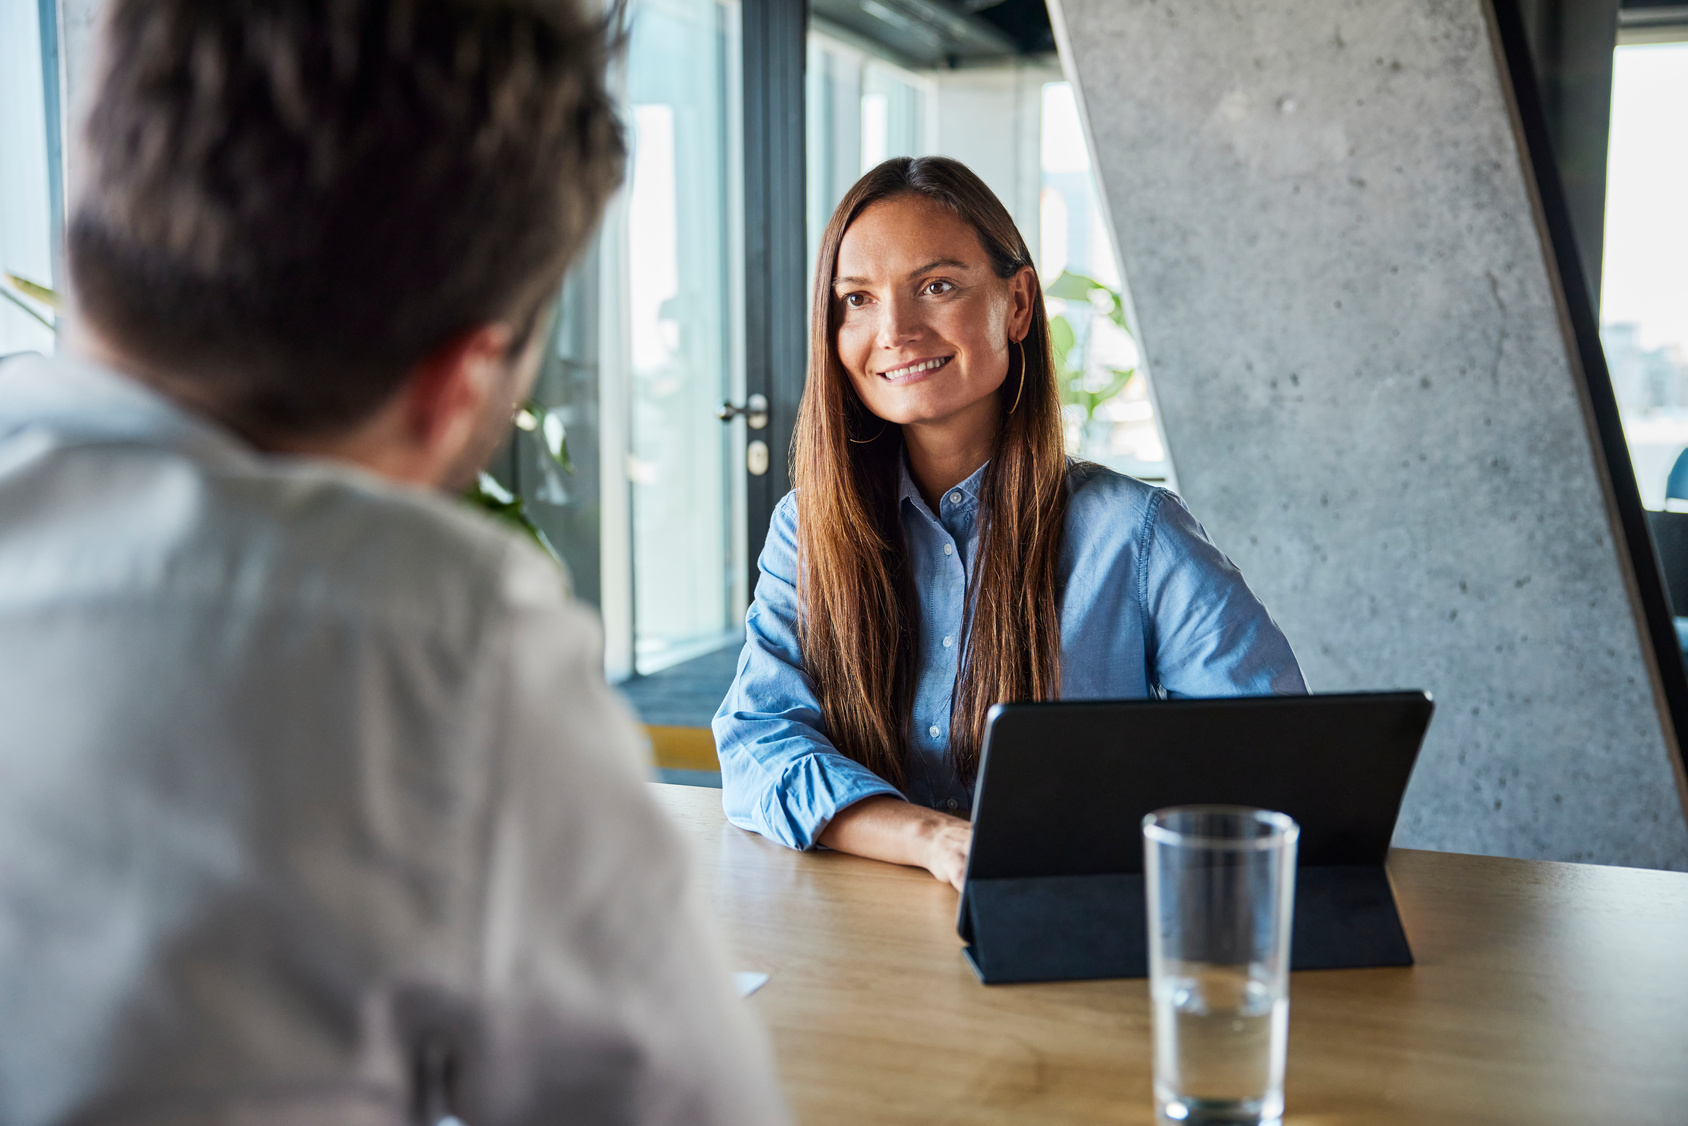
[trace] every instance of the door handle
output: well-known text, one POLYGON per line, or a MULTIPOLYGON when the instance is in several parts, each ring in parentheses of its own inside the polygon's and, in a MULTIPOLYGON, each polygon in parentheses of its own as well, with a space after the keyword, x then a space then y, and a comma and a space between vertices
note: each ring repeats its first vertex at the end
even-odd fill
POLYGON ((748 429, 758 430, 767 428, 769 420, 769 404, 766 395, 758 393, 749 396, 744 406, 739 406, 725 400, 716 415, 724 422, 729 422, 734 418, 741 415, 745 417, 748 429))

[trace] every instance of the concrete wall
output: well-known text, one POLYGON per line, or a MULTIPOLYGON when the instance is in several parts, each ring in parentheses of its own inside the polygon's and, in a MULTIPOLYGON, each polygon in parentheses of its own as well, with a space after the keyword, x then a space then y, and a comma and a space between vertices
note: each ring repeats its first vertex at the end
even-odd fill
POLYGON ((1128 0, 1049 0, 1066 69, 1076 86, 1183 495, 1286 627, 1316 691, 1426 687, 1439 706, 1396 836, 1401 846, 1688 869, 1688 830, 1621 556, 1503 88, 1481 0, 1349 0, 1321 5, 1245 0, 1220 5, 1128 0))

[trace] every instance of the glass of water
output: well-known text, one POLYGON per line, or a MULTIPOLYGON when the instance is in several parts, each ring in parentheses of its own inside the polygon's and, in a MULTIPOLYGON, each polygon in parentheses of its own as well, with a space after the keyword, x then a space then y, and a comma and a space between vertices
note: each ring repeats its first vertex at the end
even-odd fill
POLYGON ((1154 1086, 1159 1121, 1192 1124, 1276 1124, 1281 1122, 1288 1018, 1288 970, 1298 825, 1284 814, 1234 806, 1183 806, 1156 811, 1144 818, 1150 978, 1155 1049, 1154 1086))

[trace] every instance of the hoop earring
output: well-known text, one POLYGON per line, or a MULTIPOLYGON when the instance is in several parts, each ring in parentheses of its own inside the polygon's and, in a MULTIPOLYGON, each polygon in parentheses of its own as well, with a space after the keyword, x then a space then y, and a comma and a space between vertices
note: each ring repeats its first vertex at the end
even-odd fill
POLYGON ((847 438, 851 444, 870 444, 876 441, 883 436, 889 426, 888 421, 882 421, 881 430, 872 437, 868 439, 863 439, 847 438))
POLYGON ((1015 411, 1023 393, 1026 370, 1025 355, 1023 342, 1010 340, 1010 343, 1016 346, 1019 355, 1020 377, 1014 402, 1008 413, 1010 417, 1015 411))

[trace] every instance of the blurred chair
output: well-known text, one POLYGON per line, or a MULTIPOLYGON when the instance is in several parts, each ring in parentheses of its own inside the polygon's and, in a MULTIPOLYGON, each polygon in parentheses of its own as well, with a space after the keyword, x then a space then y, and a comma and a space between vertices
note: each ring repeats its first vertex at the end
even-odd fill
POLYGON ((1666 486, 1666 502, 1673 500, 1688 501, 1688 449, 1684 449, 1677 457, 1668 475, 1666 486))
MULTIPOLYGON (((1675 620, 1679 642, 1688 658, 1688 512, 1656 511, 1648 510, 1646 514, 1654 548, 1660 564, 1668 602, 1675 620)), ((1679 472, 1688 477, 1681 458, 1671 473, 1671 487, 1675 488, 1679 472)))
POLYGON ((720 767, 713 735, 709 726, 698 727, 663 725, 645 725, 644 730, 649 741, 657 782, 720 788, 721 784, 720 767))

